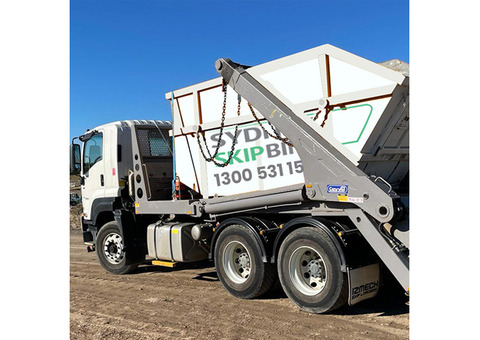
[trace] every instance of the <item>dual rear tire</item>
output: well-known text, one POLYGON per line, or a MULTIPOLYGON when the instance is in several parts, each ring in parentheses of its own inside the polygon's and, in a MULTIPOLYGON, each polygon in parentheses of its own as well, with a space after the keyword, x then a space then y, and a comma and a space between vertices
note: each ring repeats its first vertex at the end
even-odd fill
POLYGON ((215 246, 214 260, 218 276, 221 282, 227 291, 234 296, 245 299, 249 299, 258 297, 269 291, 277 279, 276 269, 273 264, 263 262, 260 248, 252 230, 242 225, 230 225, 220 234, 215 246))
POLYGON ((291 232, 284 240, 279 248, 277 266, 262 261, 261 249, 251 229, 240 225, 230 225, 220 234, 216 243, 214 257, 215 265, 219 279, 228 292, 237 297, 247 299, 259 297, 271 289, 279 279, 282 287, 287 296, 299 307, 303 310, 312 313, 324 313, 332 311, 346 303, 348 296, 348 284, 346 274, 341 271, 341 262, 339 254, 333 242, 324 230, 314 227, 302 227, 291 232))
POLYGON ((299 307, 303 310, 312 313, 326 313, 338 308, 345 304, 348 298, 348 283, 346 273, 341 271, 341 263, 338 251, 330 238, 325 231, 315 227, 302 227, 290 233, 283 242, 279 250, 277 267, 281 284, 288 297, 299 307))

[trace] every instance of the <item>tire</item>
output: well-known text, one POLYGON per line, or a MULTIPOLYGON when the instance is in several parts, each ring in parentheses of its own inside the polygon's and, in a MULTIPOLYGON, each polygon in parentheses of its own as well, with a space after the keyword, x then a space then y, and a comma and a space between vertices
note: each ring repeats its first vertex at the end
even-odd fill
POLYGON ((252 231, 248 228, 241 225, 230 225, 220 234, 215 246, 215 253, 214 257, 215 265, 219 279, 227 291, 235 297, 246 299, 250 299, 258 297, 266 293, 273 285, 277 276, 276 269, 273 264, 263 262, 260 248, 252 231))
POLYGON ((98 259, 103 268, 114 274, 126 274, 131 272, 137 268, 139 264, 133 264, 125 265, 127 255, 123 249, 123 242, 117 222, 112 221, 105 224, 100 230, 97 236, 96 245, 96 251, 98 259))
POLYGON ((341 271, 341 263, 339 254, 332 241, 324 231, 315 227, 302 227, 294 231, 285 238, 279 250, 277 263, 280 281, 287 296, 299 307, 303 310, 312 313, 324 313, 332 311, 347 303, 348 293, 348 286, 347 275, 341 271))

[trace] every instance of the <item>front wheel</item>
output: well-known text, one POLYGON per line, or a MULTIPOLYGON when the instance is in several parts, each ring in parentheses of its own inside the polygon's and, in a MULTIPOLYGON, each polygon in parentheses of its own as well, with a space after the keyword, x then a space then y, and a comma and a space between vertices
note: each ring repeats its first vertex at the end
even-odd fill
POLYGON ((302 227, 292 232, 283 242, 280 248, 278 258, 278 269, 280 281, 285 292, 292 301, 303 310, 312 313, 323 313, 331 311, 346 303, 348 296, 348 284, 346 274, 341 271, 341 263, 339 255, 331 239, 323 230, 312 227, 302 227))
POLYGON ((119 228, 116 222, 112 221, 105 224, 99 231, 96 242, 96 251, 100 264, 108 271, 115 274, 125 274, 131 272, 137 268, 139 264, 132 264, 126 265, 126 257, 127 255, 124 249, 124 242, 119 230, 119 228))
POLYGON ((220 234, 215 246, 215 253, 214 257, 216 270, 219 278, 225 288, 233 295, 237 297, 247 299, 259 297, 268 291, 274 284, 277 276, 275 266, 269 263, 263 263, 261 255, 261 251, 256 239, 251 230, 241 225, 230 225, 220 234))

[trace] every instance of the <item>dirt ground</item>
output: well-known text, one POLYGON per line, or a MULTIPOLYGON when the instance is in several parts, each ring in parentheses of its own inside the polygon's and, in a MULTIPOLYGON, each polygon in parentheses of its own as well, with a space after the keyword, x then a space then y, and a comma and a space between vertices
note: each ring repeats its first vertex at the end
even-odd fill
POLYGON ((87 253, 79 230, 74 228, 71 232, 70 259, 70 339, 133 339, 138 340, 155 339, 297 339, 301 338, 330 339, 390 339, 409 339, 409 309, 401 289, 393 288, 385 290, 374 299, 368 300, 351 307, 347 306, 330 314, 324 315, 309 314, 301 311, 280 291, 257 300, 241 300, 229 295, 218 280, 214 267, 209 263, 182 265, 174 269, 145 265, 141 266, 132 274, 119 276, 108 273, 97 263, 96 253, 87 253))

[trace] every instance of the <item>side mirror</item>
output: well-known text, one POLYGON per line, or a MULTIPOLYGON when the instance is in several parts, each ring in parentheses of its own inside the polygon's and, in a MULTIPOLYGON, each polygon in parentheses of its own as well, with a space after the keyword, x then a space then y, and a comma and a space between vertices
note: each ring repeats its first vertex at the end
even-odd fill
POLYGON ((73 174, 78 174, 80 173, 81 165, 81 157, 80 146, 81 145, 72 143, 70 146, 70 173, 73 174))

